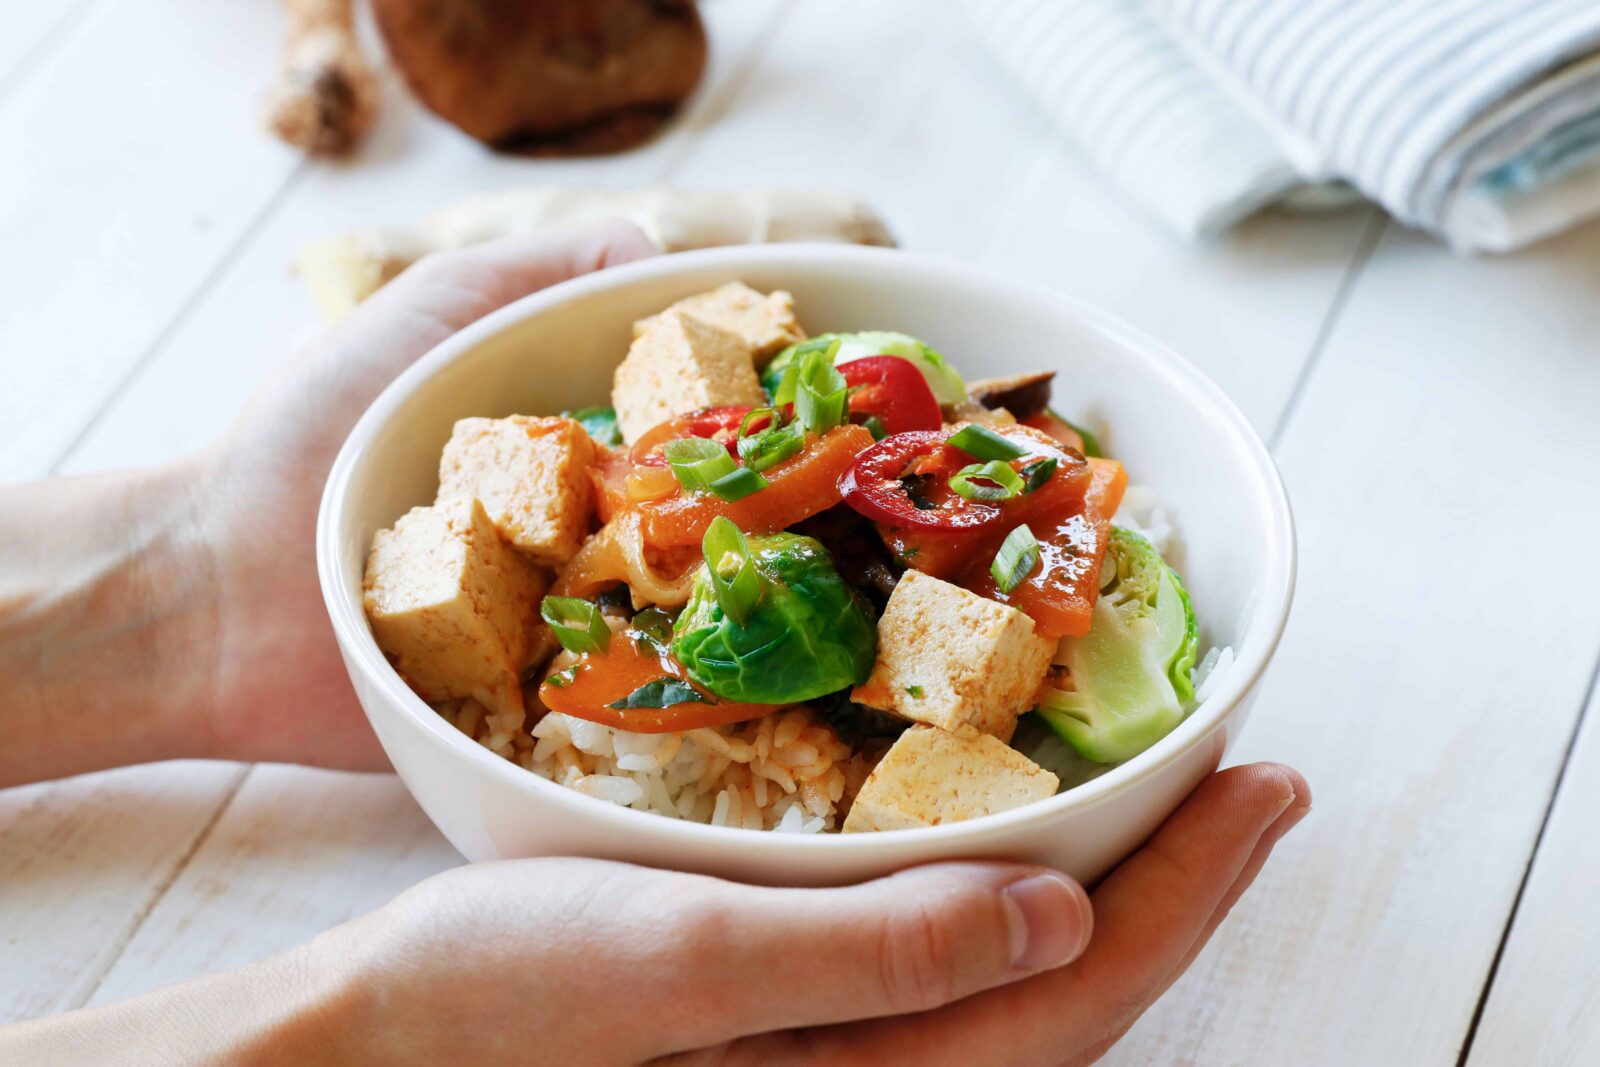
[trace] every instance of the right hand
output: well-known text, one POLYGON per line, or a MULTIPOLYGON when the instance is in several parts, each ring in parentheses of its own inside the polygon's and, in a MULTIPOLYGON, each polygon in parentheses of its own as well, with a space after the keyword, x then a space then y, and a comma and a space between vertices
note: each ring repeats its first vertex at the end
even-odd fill
POLYGON ((359 1062, 623 1063, 673 1056, 684 1063, 1088 1063, 1101 1056, 1186 968, 1261 867, 1274 844, 1309 810, 1309 790, 1297 773, 1277 765, 1260 764, 1223 771, 1202 784, 1144 848, 1117 868, 1090 897, 1066 876, 1040 868, 1002 863, 936 863, 849 888, 819 890, 758 888, 702 877, 579 859, 512 861, 463 867, 427 880, 382 909, 313 941, 306 958, 329 997, 316 1013, 326 1024, 321 1049, 359 1062))

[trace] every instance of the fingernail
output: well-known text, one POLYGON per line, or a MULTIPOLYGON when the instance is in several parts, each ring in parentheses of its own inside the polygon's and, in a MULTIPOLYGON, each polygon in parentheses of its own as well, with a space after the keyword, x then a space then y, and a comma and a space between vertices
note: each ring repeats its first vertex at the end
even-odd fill
POLYGON ((1045 873, 1018 881, 1004 888, 1003 893, 1010 929, 1012 965, 1021 970, 1046 969, 1063 965, 1077 958, 1087 945, 1093 927, 1089 903, 1081 888, 1063 874, 1045 873))

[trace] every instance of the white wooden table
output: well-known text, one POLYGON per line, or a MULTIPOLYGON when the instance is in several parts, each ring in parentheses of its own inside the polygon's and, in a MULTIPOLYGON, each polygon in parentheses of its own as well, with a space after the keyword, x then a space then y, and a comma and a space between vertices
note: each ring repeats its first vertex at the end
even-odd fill
MULTIPOLYGON (((1238 758, 1281 758, 1305 771, 1318 803, 1191 972, 1108 1059, 1117 1064, 1495 1064, 1600 1062, 1600 847, 1590 827, 1600 801, 1595 679, 1600 629, 1600 229, 1592 228, 1511 259, 1465 261, 1365 210, 1321 218, 1262 217, 1210 248, 1178 244, 1101 187, 1010 93, 953 12, 914 0, 710 0, 713 67, 689 114, 659 142, 621 158, 553 163, 491 157, 391 91, 377 136, 350 165, 310 165, 255 131, 252 108, 276 47, 276 5, 259 0, 83 0, 13 6, 0 49, 0 479, 13 480, 170 458, 217 432, 277 358, 316 326, 287 264, 300 241, 353 226, 403 222, 466 192, 532 182, 837 185, 880 206, 906 246, 1045 282, 1100 303, 1176 346, 1227 388, 1274 446, 1298 511, 1303 564, 1296 614, 1238 758)), ((421 877, 460 862, 393 778, 217 763, 138 768, 0 793, 0 1021, 107 1001, 268 954, 378 904, 421 877)))

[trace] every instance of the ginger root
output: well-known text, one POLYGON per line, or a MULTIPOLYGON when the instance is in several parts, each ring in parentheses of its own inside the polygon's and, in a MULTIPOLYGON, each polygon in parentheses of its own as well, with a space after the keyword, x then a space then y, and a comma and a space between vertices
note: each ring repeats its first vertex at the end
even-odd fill
POLYGON ((372 125, 379 96, 378 82, 355 37, 350 0, 285 0, 286 30, 280 66, 263 104, 263 119, 267 128, 284 142, 315 154, 341 154, 353 148, 372 125))
POLYGON ((393 62, 423 105, 476 139, 497 149, 538 154, 579 154, 620 151, 652 137, 696 87, 706 63, 706 34, 692 0, 374 0, 373 9, 393 62))
POLYGON ((873 210, 851 197, 823 192, 742 191, 736 192, 650 188, 627 191, 556 187, 517 189, 474 197, 439 211, 410 231, 354 233, 313 242, 302 250, 296 265, 324 319, 334 322, 424 254, 503 237, 621 217, 632 221, 665 252, 725 245, 793 241, 826 241, 891 246, 896 242, 873 210))

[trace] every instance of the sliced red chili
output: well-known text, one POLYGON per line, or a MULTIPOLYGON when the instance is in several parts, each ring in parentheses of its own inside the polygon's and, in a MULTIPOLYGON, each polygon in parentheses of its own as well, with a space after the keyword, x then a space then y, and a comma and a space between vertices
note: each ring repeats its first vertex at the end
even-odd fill
MULTIPOLYGON (((730 405, 702 409, 667 421, 649 430, 636 441, 629 456, 635 465, 661 466, 667 463, 661 447, 668 441, 692 436, 719 440, 737 457, 736 442, 741 421, 753 409, 744 405, 730 405)), ((762 428, 767 422, 758 420, 751 430, 762 428)))
POLYGON ((850 388, 849 409, 852 415, 876 416, 889 435, 918 431, 939 430, 943 423, 938 402, 920 371, 906 359, 887 355, 878 355, 852 360, 838 365, 837 370, 850 388))
POLYGON ((949 457, 965 455, 945 444, 945 435, 939 431, 916 431, 891 435, 862 452, 839 480, 838 488, 846 503, 859 513, 884 525, 900 528, 912 527, 946 531, 979 529, 996 523, 1002 515, 999 506, 963 498, 949 490, 946 478, 927 475, 950 465, 949 457))

